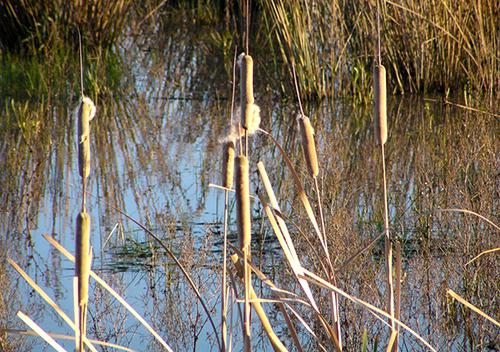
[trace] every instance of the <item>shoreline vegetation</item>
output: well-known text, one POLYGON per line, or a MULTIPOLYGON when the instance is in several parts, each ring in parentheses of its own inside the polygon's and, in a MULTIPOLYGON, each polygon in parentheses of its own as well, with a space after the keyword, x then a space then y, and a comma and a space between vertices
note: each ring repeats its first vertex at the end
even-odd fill
MULTIPOLYGON (((487 103, 486 110, 497 107, 493 104, 499 95, 500 73, 498 7, 495 0, 465 1, 437 0, 396 2, 385 0, 380 5, 382 53, 387 70, 388 94, 439 94, 447 96, 462 96, 461 104, 474 97, 484 98, 487 103)), ((252 0, 249 28, 250 39, 255 46, 257 65, 265 67, 267 77, 273 77, 272 85, 293 95, 293 85, 279 82, 291 82, 291 66, 295 66, 299 84, 304 100, 313 100, 328 97, 352 96, 367 104, 372 100, 371 70, 375 53, 373 43, 376 38, 376 1, 317 0, 311 3, 305 0, 280 1, 266 0, 252 0)), ((176 22, 202 27, 207 32, 202 39, 209 43, 207 54, 222 53, 222 61, 230 76, 233 47, 243 48, 243 1, 171 1, 149 0, 138 3, 128 0, 108 2, 90 1, 87 7, 84 2, 17 0, 7 0, 0 4, 0 12, 5 13, 0 20, 0 47, 3 64, 9 59, 8 52, 16 52, 25 57, 37 55, 46 60, 46 56, 62 55, 67 56, 77 45, 77 27, 82 31, 88 55, 100 55, 110 47, 117 53, 124 40, 141 32, 153 31, 160 39, 163 31, 174 30, 176 22)))
MULTIPOLYGON (((7 0, 0 5, 3 16, 0 20, 0 60, 5 69, 0 82, 0 93, 4 100, 2 130, 9 141, 3 146, 6 189, 19 190, 25 213, 28 252, 34 249, 29 216, 42 207, 50 179, 42 170, 52 170, 50 149, 60 152, 54 161, 60 180, 71 175, 72 156, 78 160, 77 206, 64 209, 74 220, 74 258, 54 236, 42 235, 54 249, 74 263, 73 290, 74 317, 73 321, 32 276, 30 258, 20 249, 0 251, 1 265, 16 271, 71 329, 75 336, 61 335, 37 324, 41 312, 22 313, 28 309, 18 297, 19 308, 3 308, 4 293, 0 294, 0 350, 12 351, 22 334, 38 335, 58 351, 66 351, 55 339, 74 339, 75 351, 97 351, 96 344, 127 350, 127 338, 116 341, 100 333, 97 340, 90 339, 99 324, 121 325, 114 314, 97 318, 96 309, 108 293, 138 320, 164 350, 174 351, 189 336, 195 349, 203 333, 212 350, 250 352, 265 346, 276 351, 348 351, 469 350, 498 348, 497 259, 499 248, 497 175, 490 165, 497 158, 498 102, 498 9, 493 0, 483 0, 465 5, 447 0, 420 2, 317 0, 261 1, 173 1, 147 0, 140 5, 129 0, 84 2, 7 0), (192 201, 182 187, 182 176, 169 161, 185 157, 160 148, 182 137, 186 146, 202 136, 209 139, 203 166, 207 172, 193 182, 206 193, 210 189, 224 196, 223 220, 205 227, 205 249, 216 239, 222 250, 211 253, 194 244, 188 251, 177 249, 155 224, 160 218, 158 209, 145 207, 146 192, 132 191, 140 219, 129 215, 117 181, 123 178, 134 188, 134 168, 151 176, 156 162, 167 194, 179 186, 180 200, 192 201), (93 271, 95 246, 104 255, 102 232, 98 245, 95 221, 102 221, 101 212, 139 227, 148 251, 137 241, 127 250, 164 264, 165 286, 178 285, 167 301, 167 288, 155 300, 155 311, 165 297, 163 317, 156 311, 143 317, 131 304, 93 271), (420 115, 426 121, 417 123, 389 103, 392 95, 419 95, 420 115), (346 111, 344 121, 318 110, 339 97, 349 101, 349 106, 372 111, 360 116, 346 111), (453 108, 487 118, 446 122, 432 114, 431 102, 443 109, 453 108), (171 335, 162 323, 171 317, 168 303, 176 302, 177 322, 196 311, 187 329, 177 326, 182 342, 171 335), (124 59, 130 46, 138 46, 137 57, 147 56, 148 68, 159 75, 135 82, 140 66, 124 59), (177 54, 192 71, 173 68, 174 75, 165 80, 158 63, 178 63, 177 54), (265 237, 271 236, 280 267, 265 262, 265 237), (294 118, 274 111, 274 96, 280 95, 294 118), (183 47, 177 41, 189 27, 203 28, 183 47), (188 110, 189 121, 171 121, 171 109, 188 110), (177 294, 191 297, 189 309, 171 298, 177 294), (75 31, 83 33, 78 56, 74 54, 75 31), (215 257, 214 264, 196 266, 197 254, 205 259, 215 257), (12 322, 11 309, 31 330, 12 322), (219 115, 204 110, 214 99, 219 115), (220 168, 220 182, 205 177, 220 168), (75 117, 69 107, 81 93, 75 117), (186 98, 186 91, 200 93, 201 100, 186 98), (61 136, 44 132, 59 126, 61 136), (7 181, 19 168, 25 174, 7 181), (145 153, 150 143, 160 149, 145 153), (5 38, 7 28, 18 35, 5 38), (211 79, 223 81, 221 86, 212 85, 211 79), (190 109, 198 103, 201 113, 190 109), (159 119, 151 118, 162 108, 159 119)), ((168 225, 183 235, 184 246, 190 246, 190 224, 173 203, 161 210, 171 216, 168 225)), ((19 227, 8 206, 18 200, 9 192, 4 193, 6 223, 19 227)), ((6 275, 0 277, 8 288, 19 280, 6 275)), ((61 183, 53 182, 54 191, 64 200, 61 183)), ((53 203, 53 229, 61 206, 53 203)), ((192 222, 202 206, 188 216, 192 222)), ((147 192, 160 192, 158 183, 147 192)), ((8 235, 0 244, 9 246, 8 235)))

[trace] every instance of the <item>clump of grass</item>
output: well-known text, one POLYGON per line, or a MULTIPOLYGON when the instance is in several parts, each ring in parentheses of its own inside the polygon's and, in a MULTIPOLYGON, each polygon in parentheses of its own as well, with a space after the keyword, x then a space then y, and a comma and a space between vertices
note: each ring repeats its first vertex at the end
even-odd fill
POLYGON ((134 2, 130 0, 107 1, 91 0, 83 2, 77 1, 50 0, 46 1, 28 0, 5 0, 0 5, 0 12, 4 14, 0 20, 0 40, 4 47, 16 49, 27 47, 35 50, 61 39, 68 42, 73 42, 76 27, 80 28, 84 33, 88 33, 86 40, 91 46, 111 46, 121 34, 125 31, 132 14, 134 2))

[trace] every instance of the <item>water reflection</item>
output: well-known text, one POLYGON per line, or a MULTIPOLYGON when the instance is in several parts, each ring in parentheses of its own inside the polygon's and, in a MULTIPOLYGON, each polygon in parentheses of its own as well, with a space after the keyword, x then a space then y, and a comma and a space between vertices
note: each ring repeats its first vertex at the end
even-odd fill
MULTIPOLYGON (((89 188, 95 261, 93 267, 150 320, 175 350, 202 349, 217 346, 201 307, 179 271, 150 238, 114 209, 121 208, 153 230, 172 248, 190 272, 217 318, 223 194, 207 185, 219 182, 219 140, 228 124, 230 87, 228 70, 219 57, 207 58, 206 52, 194 42, 181 40, 187 33, 182 27, 157 43, 146 37, 127 49, 128 84, 120 94, 99 96, 97 117, 92 122, 92 169, 89 188)), ((467 299, 486 311, 495 312, 498 268, 492 255, 465 267, 465 263, 484 249, 498 247, 498 233, 475 217, 437 211, 443 208, 463 207, 477 212, 498 223, 498 122, 492 118, 417 98, 395 99, 390 102, 390 132, 387 152, 392 233, 403 243, 402 319, 439 350, 472 350, 495 346, 497 334, 493 327, 446 298, 446 288, 461 290, 467 299)), ((2 258, 8 255, 21 265, 68 312, 72 311, 71 284, 73 266, 45 243, 40 234, 48 233, 73 251, 74 223, 79 201, 72 102, 55 100, 43 106, 28 104, 25 110, 5 107, 0 152, 2 163, 0 213, 2 258)), ((370 107, 360 106, 346 100, 306 108, 316 128, 321 171, 320 180, 330 246, 338 274, 339 287, 380 307, 384 304, 383 250, 381 242, 344 268, 342 264, 383 229, 380 182, 380 155, 374 147, 370 107)), ((142 350, 159 350, 159 346, 105 291, 91 284, 89 335, 142 350)), ((10 328, 24 328, 14 317, 18 309, 32 313, 32 318, 50 331, 71 333, 2 259, 1 268, 0 320, 10 328)), ((290 154, 312 200, 315 196, 302 159, 295 120, 296 108, 261 87, 262 127, 272 132, 290 154)), ((282 204, 283 212, 308 234, 309 226, 279 152, 265 136, 259 135, 253 139, 251 161, 263 160, 282 204)), ((254 260, 280 288, 297 290, 260 206, 254 203, 254 260)), ((387 340, 387 329, 365 310, 341 300, 345 350, 358 349, 365 328, 373 346, 387 340)), ((38 350, 38 340, 10 334, 5 350, 38 350)), ((307 268, 318 270, 310 248, 296 233, 298 251, 307 268)), ((270 314, 277 329, 289 343, 282 316, 270 314)), ((404 350, 421 349, 414 339, 403 334, 404 350)), ((306 345, 316 348, 309 335, 298 327, 306 345)), ((254 193, 261 191, 256 173, 251 174, 254 193)), ((256 338, 255 345, 260 348, 268 347, 265 338, 256 338)), ((269 291, 257 284, 263 296, 269 296, 269 291)), ((297 307, 314 324, 307 310, 297 307)), ((230 240, 235 241, 235 228, 231 227, 230 240)), ((234 311, 235 332, 239 329, 234 311)), ((319 303, 328 304, 325 296, 319 303)))

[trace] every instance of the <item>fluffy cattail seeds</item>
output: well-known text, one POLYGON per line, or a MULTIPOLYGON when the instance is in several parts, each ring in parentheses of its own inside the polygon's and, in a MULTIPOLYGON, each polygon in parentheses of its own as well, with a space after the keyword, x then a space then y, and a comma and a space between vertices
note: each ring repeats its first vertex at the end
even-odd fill
POLYGON ((313 178, 318 177, 319 169, 314 140, 314 130, 310 122, 309 118, 299 113, 298 119, 301 135, 302 144, 302 148, 304 153, 309 173, 313 178))
POLYGON ((253 83, 253 60, 250 55, 240 54, 240 77, 241 99, 241 106, 242 116, 241 124, 244 129, 248 129, 251 124, 252 114, 253 116, 252 105, 254 104, 253 83))
POLYGON ((94 104, 91 99, 84 97, 80 103, 77 111, 78 125, 78 153, 79 170, 80 176, 84 179, 88 178, 90 171, 90 121, 94 117, 96 109, 94 104))
POLYGON ((387 104, 386 81, 386 71, 384 65, 375 65, 373 73, 374 79, 374 103, 375 109, 374 113, 375 131, 376 136, 378 144, 385 144, 387 140, 387 104))
POLYGON ((223 159, 222 178, 223 180, 222 185, 226 188, 231 189, 233 185, 234 164, 235 152, 235 145, 233 141, 228 141, 224 143, 223 159))

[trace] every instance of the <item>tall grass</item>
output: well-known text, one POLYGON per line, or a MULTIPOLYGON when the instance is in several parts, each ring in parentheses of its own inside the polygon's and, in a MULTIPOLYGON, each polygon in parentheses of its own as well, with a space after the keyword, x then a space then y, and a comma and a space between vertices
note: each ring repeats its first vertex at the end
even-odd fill
MULTIPOLYGON (((384 55, 392 64, 387 67, 388 78, 393 88, 390 92, 409 93, 473 91, 490 98, 490 105, 498 95, 500 66, 498 40, 498 7, 495 0, 467 1, 440 0, 424 1, 407 0, 400 2, 386 0, 381 3, 381 19, 383 26, 384 55)), ((283 74, 287 77, 292 63, 296 65, 301 89, 306 97, 320 97, 353 93, 360 89, 364 91, 369 90, 370 70, 367 64, 373 56, 372 44, 375 37, 376 19, 376 1, 346 1, 342 0, 309 2, 305 0, 281 2, 262 0, 261 16, 265 22, 265 31, 281 60, 276 62, 276 67, 282 67, 282 61, 286 64, 283 74)))
POLYGON ((106 1, 99 0, 77 1, 52 0, 48 1, 24 0, 14 1, 8 0, 0 2, 0 11, 3 15, 0 21, 0 41, 4 47, 19 49, 29 48, 37 51, 60 40, 74 42, 77 27, 81 29, 82 33, 86 33, 86 42, 93 47, 101 46, 106 47, 112 45, 127 27, 131 18, 131 9, 134 3, 130 0, 106 1))

